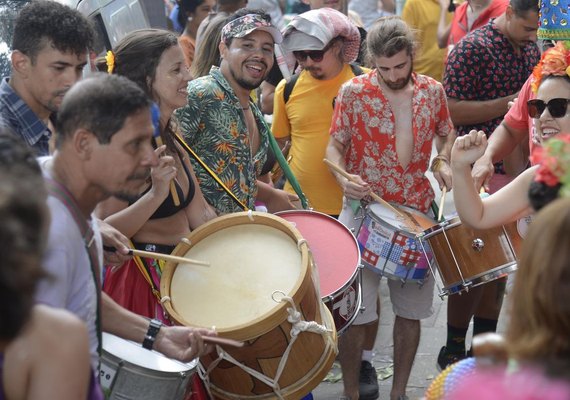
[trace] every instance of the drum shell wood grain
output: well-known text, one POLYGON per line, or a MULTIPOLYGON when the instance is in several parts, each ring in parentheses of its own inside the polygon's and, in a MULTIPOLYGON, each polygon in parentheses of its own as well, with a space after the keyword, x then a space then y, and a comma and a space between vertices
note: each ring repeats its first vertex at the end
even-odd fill
POLYGON ((431 247, 437 263, 437 267, 444 285, 444 289, 454 294, 462 287, 464 282, 475 286, 507 275, 512 269, 516 269, 516 256, 509 237, 502 226, 485 230, 475 230, 461 223, 458 218, 452 218, 444 227, 440 224, 428 231, 423 239, 428 241, 431 247), (483 246, 479 251, 473 247, 475 240, 482 240, 483 246))
MULTIPOLYGON (((302 243, 299 247, 302 266, 298 282, 288 295, 292 298, 296 308, 302 315, 302 320, 311 321, 326 325, 331 329, 332 347, 323 335, 305 332, 300 333, 290 352, 286 366, 278 382, 286 399, 298 399, 308 393, 322 381, 330 369, 336 355, 336 331, 330 313, 319 299, 313 274, 317 273, 311 262, 307 245, 302 243)), ((290 339, 291 323, 287 321, 289 303, 284 302, 278 303, 272 311, 244 324, 228 328, 217 329, 219 336, 243 341, 247 344, 242 348, 224 346, 223 350, 236 360, 269 377, 273 378, 290 339)), ((283 219, 269 214, 255 212, 250 215, 246 213, 237 213, 216 218, 188 235, 191 244, 181 243, 175 248, 173 255, 184 256, 193 246, 227 228, 239 226, 239 229, 245 229, 257 223, 284 232, 295 244, 304 239, 299 232, 283 219)), ((210 389, 217 398, 232 399, 240 398, 263 399, 273 399, 275 395, 270 387, 241 369, 226 361, 221 361, 210 373, 210 389)), ((164 268, 161 283, 161 296, 170 296, 170 285, 177 266, 173 263, 167 263, 164 268)), ((197 326, 190 320, 186 320, 177 312, 175 303, 165 302, 165 308, 173 320, 182 325, 197 326)), ((214 353, 200 358, 201 364, 207 369, 218 356, 214 353)), ((261 237, 259 245, 263 246, 261 237)))

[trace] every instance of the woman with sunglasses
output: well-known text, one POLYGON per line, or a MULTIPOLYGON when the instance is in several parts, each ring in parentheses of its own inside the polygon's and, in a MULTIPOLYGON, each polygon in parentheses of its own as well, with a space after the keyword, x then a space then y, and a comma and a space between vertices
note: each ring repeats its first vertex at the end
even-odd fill
MULTIPOLYGON (((503 224, 532 213, 534 209, 540 208, 548 202, 557 197, 559 185, 550 175, 549 168, 534 166, 525 171, 509 184, 491 196, 481 199, 474 186, 471 176, 471 165, 484 154, 487 143, 486 135, 482 132, 471 131, 468 135, 458 138, 453 147, 451 157, 454 190, 453 190, 456 209, 463 222, 477 229, 485 229, 503 224)), ((570 42, 559 42, 556 46, 545 53, 533 72, 533 90, 536 94, 536 98, 527 102, 529 115, 534 121, 536 138, 541 146, 548 146, 548 140, 562 133, 570 133, 570 42)), ((539 149, 530 157, 533 163, 541 162, 546 150, 539 149)), ((544 160, 552 164, 551 155, 544 160)), ((563 136, 570 141, 570 135, 563 136)))

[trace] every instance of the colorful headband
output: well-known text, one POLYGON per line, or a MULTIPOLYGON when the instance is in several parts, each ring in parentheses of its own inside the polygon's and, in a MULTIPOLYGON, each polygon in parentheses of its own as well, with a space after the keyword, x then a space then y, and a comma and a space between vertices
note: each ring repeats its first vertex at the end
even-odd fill
POLYGON ((539 164, 534 180, 545 184, 550 187, 554 187, 560 183, 562 185, 559 192, 560 197, 570 197, 570 133, 562 133, 546 141, 543 147, 534 149, 531 160, 534 164, 539 164))
POLYGON ((274 42, 278 44, 282 42, 282 36, 279 30, 266 20, 260 14, 249 14, 231 21, 224 26, 221 32, 221 40, 224 44, 231 38, 242 38, 257 30, 268 32, 273 37, 274 42))
POLYGON ((558 41, 555 46, 545 51, 540 60, 533 70, 531 87, 533 92, 536 93, 544 76, 570 76, 570 41, 558 41))
POLYGON ((105 57, 107 68, 107 70, 108 74, 112 74, 114 70, 115 66, 115 58, 114 53, 110 50, 108 51, 107 52, 105 57))

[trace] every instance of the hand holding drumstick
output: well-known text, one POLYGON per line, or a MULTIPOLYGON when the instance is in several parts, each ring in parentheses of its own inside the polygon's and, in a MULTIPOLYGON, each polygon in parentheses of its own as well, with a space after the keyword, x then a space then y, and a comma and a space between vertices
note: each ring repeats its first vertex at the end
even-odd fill
POLYGON ((336 172, 346 178, 347 182, 343 188, 345 196, 354 199, 361 199, 368 195, 375 201, 384 205, 391 209, 394 213, 404 220, 404 222, 414 227, 414 225, 406 214, 404 214, 395 208, 389 203, 373 192, 367 183, 363 181, 361 177, 357 175, 353 175, 349 174, 337 165, 326 159, 322 160, 336 172))
MULTIPOLYGON (((158 107, 156 103, 153 103, 151 107, 151 115, 154 128, 154 132, 153 137, 157 148, 162 148, 164 144, 160 135, 160 112, 158 107)), ((173 170, 173 176, 169 180, 169 185, 170 193, 172 197, 175 206, 180 206, 180 200, 176 188, 174 180, 176 176, 176 167, 173 170)), ((165 146, 161 152, 166 148, 165 146)))

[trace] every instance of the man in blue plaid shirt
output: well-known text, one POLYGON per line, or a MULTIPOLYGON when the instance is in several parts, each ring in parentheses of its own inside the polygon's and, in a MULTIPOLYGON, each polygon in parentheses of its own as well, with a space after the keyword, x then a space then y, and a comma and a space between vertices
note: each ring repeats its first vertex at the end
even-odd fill
POLYGON ((87 63, 89 50, 93 47, 94 31, 90 21, 77 11, 53 1, 31 2, 22 9, 15 23, 11 58, 12 72, 10 77, 2 79, 0 86, 0 124, 6 126, 23 139, 25 143, 35 150, 36 155, 47 155, 49 151, 49 143, 54 129, 51 118, 57 111, 64 95, 82 76, 83 68, 87 63))

